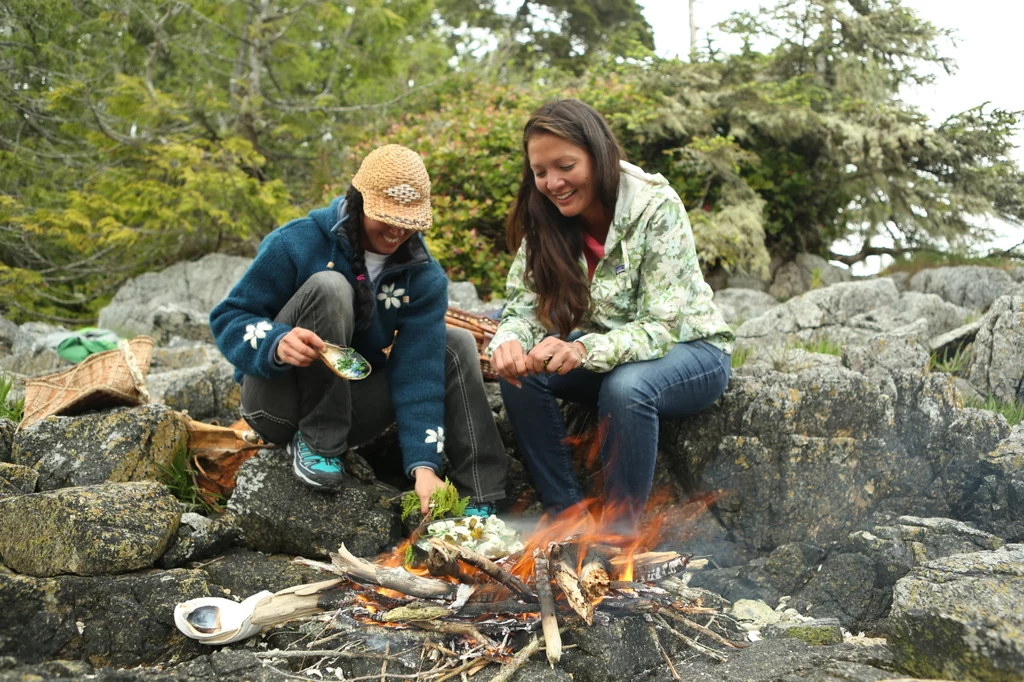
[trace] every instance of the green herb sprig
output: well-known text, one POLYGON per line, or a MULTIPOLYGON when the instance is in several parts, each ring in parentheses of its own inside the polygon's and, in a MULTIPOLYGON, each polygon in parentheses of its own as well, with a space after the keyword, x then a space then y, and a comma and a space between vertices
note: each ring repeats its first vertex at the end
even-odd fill
MULTIPOLYGON (((425 520, 432 521, 449 516, 461 516, 470 502, 470 496, 460 497, 457 488, 446 478, 444 482, 444 486, 437 489, 432 493, 430 499, 431 505, 425 520)), ((409 491, 401 500, 402 507, 401 520, 406 520, 409 515, 421 508, 420 497, 413 491, 409 491)))

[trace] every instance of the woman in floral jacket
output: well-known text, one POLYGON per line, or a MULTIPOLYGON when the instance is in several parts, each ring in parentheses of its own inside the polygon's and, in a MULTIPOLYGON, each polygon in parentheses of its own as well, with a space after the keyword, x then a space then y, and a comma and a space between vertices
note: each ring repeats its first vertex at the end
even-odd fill
POLYGON ((342 453, 397 423, 405 473, 413 480, 425 514, 430 495, 441 483, 442 454, 450 456, 449 476, 461 492, 470 494, 476 513, 489 514, 495 501, 503 498, 507 457, 485 397, 475 340, 463 330, 446 330, 447 277, 428 252, 422 234, 432 226, 429 177, 418 153, 399 145, 386 145, 371 152, 363 161, 346 195, 273 231, 263 241, 253 264, 209 317, 217 346, 236 368, 236 379, 242 383, 242 416, 265 441, 288 446, 295 475, 309 487, 326 490, 343 488, 342 453), (325 341, 355 349, 368 360, 373 370, 366 379, 351 382, 337 377, 318 358, 325 341))
POLYGON ((507 304, 498 330, 489 347, 492 366, 502 376, 501 391, 518 444, 549 513, 561 513, 584 500, 573 465, 564 422, 556 398, 596 404, 604 433, 602 453, 605 488, 604 522, 617 524, 628 533, 636 528, 651 490, 658 442, 659 418, 675 418, 703 411, 725 391, 729 376, 733 334, 712 302, 712 289, 703 281, 687 216, 679 197, 661 175, 650 175, 623 160, 620 145, 600 114, 581 101, 565 100, 544 105, 531 116, 524 129, 524 171, 507 230, 509 248, 517 252, 507 280, 507 304))

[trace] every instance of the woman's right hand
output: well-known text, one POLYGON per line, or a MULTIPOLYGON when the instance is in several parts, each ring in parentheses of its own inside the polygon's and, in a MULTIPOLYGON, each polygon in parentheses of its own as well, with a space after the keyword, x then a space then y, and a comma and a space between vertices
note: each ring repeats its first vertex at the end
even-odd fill
POLYGON ((491 355, 490 360, 492 369, 500 376, 513 386, 520 388, 521 384, 518 378, 527 374, 526 354, 519 340, 509 340, 500 345, 491 355))
POLYGON ((310 330, 299 327, 295 327, 282 337, 276 349, 277 360, 282 363, 298 367, 306 367, 319 358, 319 350, 324 348, 324 342, 317 334, 310 330))

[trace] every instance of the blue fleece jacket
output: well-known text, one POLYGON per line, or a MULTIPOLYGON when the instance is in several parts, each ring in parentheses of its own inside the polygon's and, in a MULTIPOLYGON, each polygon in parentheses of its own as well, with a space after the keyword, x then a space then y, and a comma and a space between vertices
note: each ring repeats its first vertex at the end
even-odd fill
MULTIPOLYGON (((350 345, 369 361, 375 372, 386 370, 407 474, 420 465, 440 471, 443 443, 447 290, 447 278, 441 266, 431 257, 421 235, 417 233, 408 242, 407 258, 389 257, 375 284, 376 306, 369 328, 355 331, 350 345), (382 352, 394 342, 389 357, 382 352)), ((333 267, 356 286, 350 263, 352 252, 343 223, 347 219, 344 198, 336 198, 328 207, 311 211, 307 217, 296 219, 274 230, 262 242, 253 263, 225 299, 210 312, 210 324, 218 348, 235 367, 238 382, 245 375, 273 378, 295 370, 291 365, 279 365, 273 360, 278 342, 292 327, 273 321, 297 290, 314 274, 333 267)), ((338 344, 339 339, 324 339, 338 344)))

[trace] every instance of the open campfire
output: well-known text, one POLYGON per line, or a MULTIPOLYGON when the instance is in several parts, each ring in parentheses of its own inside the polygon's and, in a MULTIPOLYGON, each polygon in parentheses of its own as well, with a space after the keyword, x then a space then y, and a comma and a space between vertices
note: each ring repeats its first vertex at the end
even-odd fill
MULTIPOLYGON (((422 646, 431 648, 430 666, 404 678, 439 680, 475 673, 494 662, 502 666, 495 680, 505 680, 542 648, 552 667, 562 658, 565 627, 604 625, 624 615, 642 617, 671 673, 676 674, 661 637, 671 637, 701 655, 723 662, 729 649, 743 646, 730 641, 726 621, 717 608, 704 603, 700 591, 687 588, 688 574, 707 563, 673 551, 647 551, 656 541, 661 526, 655 522, 641 538, 623 538, 600 528, 588 513, 569 513, 533 534, 517 553, 494 560, 456 542, 457 537, 428 535, 424 523, 390 555, 373 562, 353 556, 342 544, 329 563, 300 559, 296 561, 337 576, 325 581, 291 587, 257 601, 245 624, 251 633, 298 618, 316 616, 327 622, 313 650, 264 652, 261 656, 287 658, 292 655, 350 658, 357 657, 380 658, 379 653, 323 648, 322 643, 336 640, 344 626, 416 629, 438 634, 422 646)), ((202 609, 197 609, 185 618, 202 632, 202 609)))

